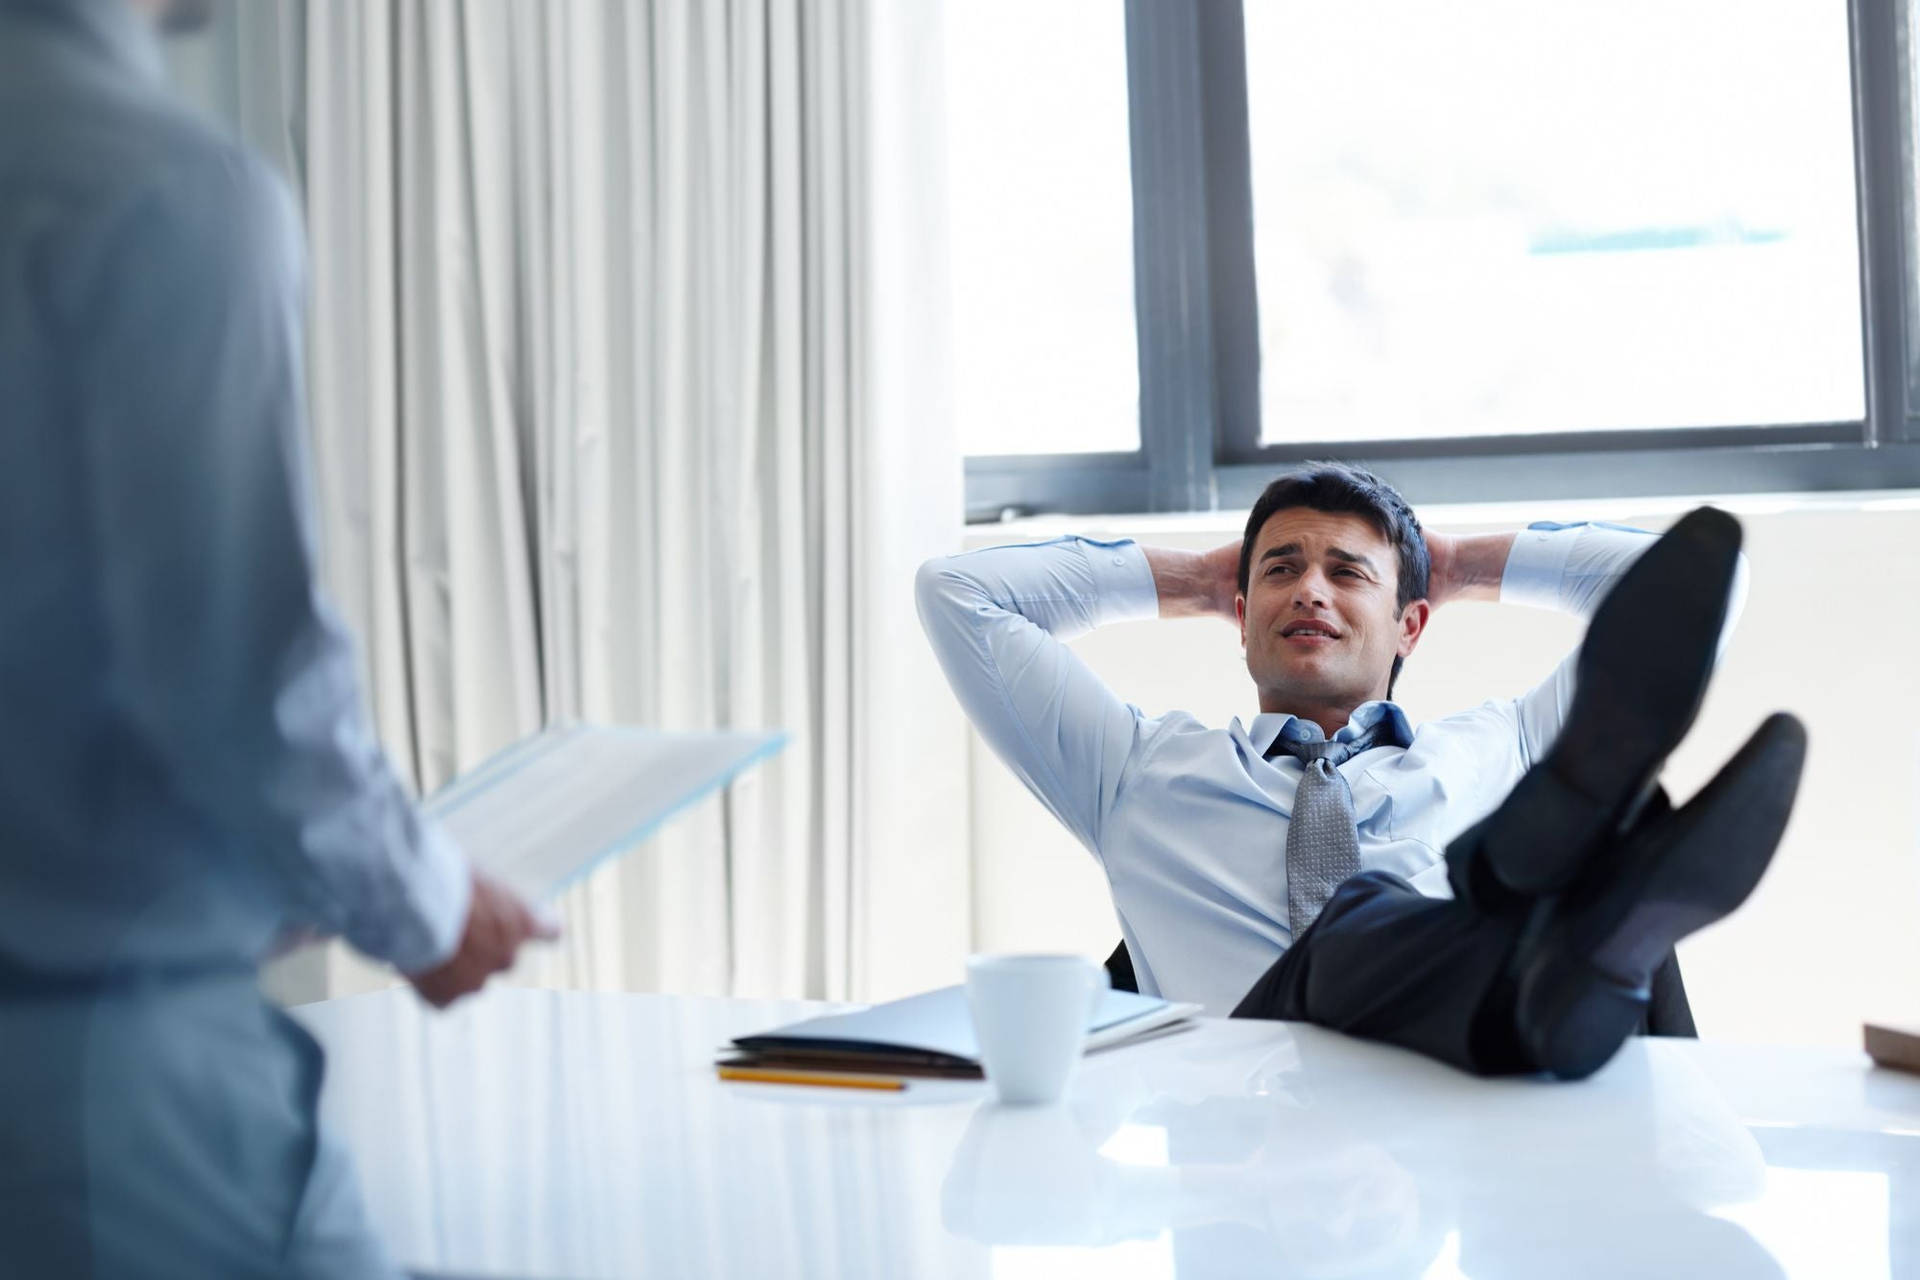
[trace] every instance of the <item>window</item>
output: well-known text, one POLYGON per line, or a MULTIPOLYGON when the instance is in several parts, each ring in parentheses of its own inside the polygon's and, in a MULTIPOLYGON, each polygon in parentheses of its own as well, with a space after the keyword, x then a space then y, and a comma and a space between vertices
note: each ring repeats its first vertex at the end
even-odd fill
MULTIPOLYGON (((1121 385, 1139 404, 1135 433, 1044 444, 1031 426, 1016 449, 967 425, 969 514, 1211 509, 1246 505, 1274 472, 1305 457, 1344 456, 1378 468, 1417 501, 1909 487, 1920 483, 1920 437, 1908 415, 1920 374, 1913 314, 1912 68, 1899 57, 1908 9, 1894 0, 1616 0, 1315 3, 1311 0, 1090 0, 1009 10, 991 17, 1004 44, 1031 26, 1054 54, 1023 73, 1049 85, 1096 82, 1091 60, 1114 53, 1113 20, 1124 11, 1125 95, 1074 92, 1055 118, 1034 89, 1008 120, 976 107, 986 92, 1011 105, 1012 90, 954 72, 949 111, 985 131, 1016 132, 1060 154, 1089 155, 1098 126, 1087 104, 1129 115, 1132 261, 1116 263, 1113 184, 1063 166, 1050 236, 1085 248, 1049 276, 1022 263, 1022 316, 1072 317, 1068 302, 1118 324, 1111 288, 1124 279, 1138 361, 1131 380, 1109 373, 1119 341, 1103 335, 1098 358, 1029 369, 1057 415, 1110 418, 1121 385)), ((994 184, 991 143, 976 136, 955 163, 955 279, 984 278, 988 238, 962 238, 960 191, 994 184)), ((955 374, 963 407, 982 368, 962 341, 955 374)), ((996 301, 975 295, 967 327, 992 328, 996 301)))
POLYGON ((970 0, 947 8, 948 139, 956 420, 965 452, 976 454, 1046 454, 1136 450, 1139 445, 1124 13, 1112 0, 970 0))
POLYGON ((1254 229, 1262 335, 1262 442, 1277 443, 1859 420, 1864 410, 1846 15, 1841 6, 1721 0, 1618 0, 1602 5, 1501 0, 1439 6, 1407 0, 1328 5, 1307 0, 1263 0, 1245 9, 1254 229), (1364 48, 1359 59, 1325 53, 1364 48))

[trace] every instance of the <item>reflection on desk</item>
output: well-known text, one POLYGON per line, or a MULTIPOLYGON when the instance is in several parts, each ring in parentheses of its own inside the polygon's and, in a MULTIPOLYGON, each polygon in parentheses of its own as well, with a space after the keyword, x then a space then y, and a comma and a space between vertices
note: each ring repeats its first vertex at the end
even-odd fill
POLYGON ((1197 1032, 1088 1058, 1062 1107, 998 1109, 978 1081, 918 1081, 898 1096, 718 1082, 710 1061, 728 1038, 826 1010, 809 1004, 504 989, 437 1017, 400 989, 298 1009, 330 1054, 324 1113, 356 1154, 371 1213, 404 1263, 423 1272, 524 1277, 670 1276, 970 1277, 1469 1276, 1920 1277, 1920 1080, 1874 1069, 1860 1053, 1636 1040, 1604 1071, 1582 1084, 1478 1080, 1404 1052, 1293 1024, 1205 1021, 1197 1032))

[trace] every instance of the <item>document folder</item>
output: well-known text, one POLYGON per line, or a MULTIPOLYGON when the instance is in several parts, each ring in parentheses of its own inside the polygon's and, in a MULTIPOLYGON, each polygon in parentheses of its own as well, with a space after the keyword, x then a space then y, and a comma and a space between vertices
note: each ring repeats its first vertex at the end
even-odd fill
MULTIPOLYGON (((964 986, 952 986, 850 1013, 828 1015, 731 1041, 738 1054, 721 1062, 726 1066, 786 1065, 912 1075, 978 1077, 983 1073, 964 986)), ((1090 1052, 1132 1043, 1181 1028, 1202 1008, 1127 992, 1107 991, 1088 1020, 1086 1050, 1090 1052)))
POLYGON ((474 865, 537 903, 548 901, 605 860, 645 840, 668 819, 781 749, 787 739, 781 732, 669 732, 574 723, 554 727, 514 744, 449 784, 426 802, 423 808, 462 846, 474 865))

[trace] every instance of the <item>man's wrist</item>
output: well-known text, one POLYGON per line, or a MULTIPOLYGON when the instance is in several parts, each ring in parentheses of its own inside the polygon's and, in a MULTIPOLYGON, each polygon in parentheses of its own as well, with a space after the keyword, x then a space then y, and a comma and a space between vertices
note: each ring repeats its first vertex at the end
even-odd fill
POLYGON ((1215 616, 1234 617, 1235 580, 1223 563, 1224 548, 1204 553, 1153 547, 1143 547, 1156 589, 1161 619, 1215 616))
POLYGON ((1500 597, 1508 560, 1515 541, 1513 532, 1475 535, 1436 535, 1430 542, 1430 555, 1436 542, 1443 549, 1436 557, 1435 580, 1430 594, 1435 604, 1456 600, 1498 601, 1500 597))

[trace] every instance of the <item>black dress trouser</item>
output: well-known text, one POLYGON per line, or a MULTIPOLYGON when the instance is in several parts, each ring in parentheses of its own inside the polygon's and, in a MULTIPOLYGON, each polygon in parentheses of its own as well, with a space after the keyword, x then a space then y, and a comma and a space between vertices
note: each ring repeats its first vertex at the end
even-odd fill
MULTIPOLYGON (((1514 1029, 1513 963, 1526 915, 1485 912, 1461 900, 1428 898, 1396 874, 1368 870, 1349 879, 1338 888, 1319 917, 1249 990, 1231 1016, 1308 1022, 1411 1049, 1478 1075, 1508 1074, 1535 1070, 1514 1029)), ((1649 1012, 1641 1033, 1692 1036, 1695 1028, 1675 960, 1670 955, 1653 977, 1649 1012)))
POLYGON ((1310 1022, 1357 1036, 1399 1045, 1477 1074, 1505 1074, 1533 1069, 1513 1030, 1513 991, 1509 970, 1523 918, 1482 913, 1459 901, 1423 896, 1402 877, 1383 871, 1366 871, 1341 884, 1319 916, 1250 989, 1231 1016, 1310 1022))

